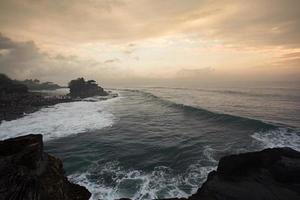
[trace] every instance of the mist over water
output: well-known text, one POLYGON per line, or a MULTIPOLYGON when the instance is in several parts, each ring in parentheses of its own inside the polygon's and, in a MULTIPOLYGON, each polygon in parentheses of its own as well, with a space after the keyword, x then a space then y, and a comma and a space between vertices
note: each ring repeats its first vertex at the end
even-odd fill
POLYGON ((206 179, 207 174, 217 166, 219 158, 228 154, 259 150, 267 147, 288 146, 300 151, 300 123, 299 110, 300 90, 296 87, 280 87, 198 88, 143 87, 139 88, 115 89, 121 95, 117 98, 104 101, 80 102, 61 104, 41 110, 19 119, 8 122, 3 122, 0 126, 0 135, 1 139, 29 133, 40 133, 44 135, 46 151, 61 158, 68 176, 74 182, 86 186, 93 194, 92 199, 114 199, 124 197, 135 199, 150 199, 168 197, 185 197, 195 192, 206 179))

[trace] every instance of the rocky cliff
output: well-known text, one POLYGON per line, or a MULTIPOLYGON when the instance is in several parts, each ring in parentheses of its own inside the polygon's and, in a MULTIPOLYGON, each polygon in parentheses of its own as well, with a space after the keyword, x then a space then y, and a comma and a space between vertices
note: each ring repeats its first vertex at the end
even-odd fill
POLYGON ((58 159, 44 152, 43 151, 42 135, 28 135, 21 137, 0 141, 0 200, 77 200, 88 200, 91 194, 88 190, 81 186, 72 183, 65 177, 62 162, 58 159))
POLYGON ((68 86, 70 90, 70 94, 69 95, 73 98, 83 98, 95 96, 106 96, 109 94, 104 89, 96 84, 96 81, 92 80, 85 81, 85 79, 83 78, 77 78, 79 79, 71 80, 68 85, 68 86))
POLYGON ((178 198, 164 199, 167 200, 300 200, 300 153, 290 148, 275 148, 273 149, 266 149, 262 151, 247 153, 236 155, 232 155, 221 158, 217 170, 211 172, 208 176, 207 180, 195 194, 187 198, 178 198))

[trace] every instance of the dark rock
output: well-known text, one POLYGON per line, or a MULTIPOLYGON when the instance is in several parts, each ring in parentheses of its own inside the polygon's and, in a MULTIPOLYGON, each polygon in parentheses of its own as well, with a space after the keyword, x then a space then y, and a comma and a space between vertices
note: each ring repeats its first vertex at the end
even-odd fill
POLYGON ((21 84, 16 81, 11 80, 11 79, 4 74, 0 74, 0 93, 1 97, 2 95, 18 93, 26 93, 28 92, 28 88, 23 84, 21 84))
POLYGON ((88 200, 91 195, 87 189, 81 186, 72 183, 65 177, 62 162, 58 159, 44 152, 43 151, 42 135, 28 135, 26 136, 22 136, 17 138, 0 141, 0 200, 77 200, 88 200))
POLYGON ((102 87, 98 86, 94 80, 85 81, 84 78, 79 78, 75 80, 71 80, 68 85, 69 85, 70 91, 70 95, 73 99, 74 98, 78 97, 83 98, 95 96, 107 96, 108 94, 108 92, 104 91, 104 89, 102 87))
POLYGON ((74 100, 67 98, 63 98, 53 97, 45 98, 42 94, 29 92, 27 93, 17 93, 2 95, 0 95, 0 124, 2 120, 12 120, 21 117, 26 113, 26 114, 34 112, 45 106, 49 106, 54 105, 60 103, 70 102, 74 100))
POLYGON ((23 84, 21 84, 17 81, 12 80, 5 75, 0 73, 0 124, 2 120, 12 120, 22 116, 26 113, 34 112, 44 106, 48 106, 60 103, 69 102, 73 100, 66 96, 46 98, 41 93, 28 92, 28 88, 23 84))
POLYGON ((210 173, 207 180, 197 192, 197 193, 188 198, 190 200, 202 199, 219 200, 300 200, 300 153, 290 148, 275 148, 273 149, 268 149, 258 152, 254 152, 228 156, 221 158, 217 170, 210 173))
POLYGON ((210 172, 205 183, 198 190, 195 194, 187 198, 176 198, 164 199, 167 200, 300 200, 300 153, 290 148, 276 148, 272 149, 266 149, 262 151, 226 156, 221 159, 218 166, 217 171, 210 172))

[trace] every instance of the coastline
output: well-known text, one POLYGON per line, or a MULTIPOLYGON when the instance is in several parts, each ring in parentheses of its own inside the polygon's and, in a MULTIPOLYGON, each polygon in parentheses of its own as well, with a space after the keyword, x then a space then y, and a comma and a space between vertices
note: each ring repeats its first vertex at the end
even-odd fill
MULTIPOLYGON (((249 187, 248 183, 253 186, 254 190, 261 190, 264 192, 261 193, 268 193, 270 187, 271 187, 276 191, 284 190, 282 193, 288 188, 287 190, 292 190, 291 194, 284 194, 287 195, 291 195, 291 199, 298 199, 298 196, 293 196, 294 194, 293 188, 297 188, 299 186, 290 186, 295 183, 290 183, 279 181, 278 183, 277 177, 269 176, 271 174, 259 174, 261 170, 273 171, 275 169, 268 169, 271 166, 259 166, 253 170, 251 166, 252 166, 251 162, 257 163, 264 162, 262 163, 269 162, 268 159, 273 160, 273 153, 266 153, 269 154, 264 157, 266 158, 260 158, 260 156, 255 156, 254 162, 252 159, 248 160, 248 158, 241 162, 246 162, 242 165, 236 170, 247 171, 246 176, 250 170, 251 177, 245 176, 239 176, 241 175, 236 176, 236 174, 233 175, 229 173, 229 176, 224 177, 222 173, 219 173, 219 169, 210 173, 207 177, 206 181, 201 188, 199 188, 197 192, 192 196, 188 197, 184 196, 185 198, 171 198, 168 200, 176 200, 180 199, 184 200, 191 199, 221 199, 223 198, 218 198, 213 195, 219 192, 223 196, 229 195, 228 199, 247 199, 247 195, 251 197, 250 199, 255 199, 260 197, 253 197, 252 198, 251 194, 245 193, 244 189, 249 187), (267 181, 263 186, 259 185, 254 179, 261 179, 261 176, 265 176, 267 181), (244 193, 230 192, 229 190, 229 194, 227 188, 225 191, 224 187, 232 189, 233 191, 244 191, 244 193), (242 184, 246 181, 247 183, 246 186, 242 184), (265 184, 269 187, 264 188, 265 184), (280 185, 279 190, 276 186, 280 185), (251 182, 253 178, 253 182, 249 183, 249 179, 251 182), (249 164, 250 168, 246 169, 249 164), (287 184, 287 186, 281 187, 287 184), (265 188, 267 190, 263 191, 265 188), (220 180, 222 181, 220 184, 220 180), (233 179, 233 183, 231 183, 232 181, 233 179), (267 159, 264 161, 262 160, 267 159), (235 198, 232 197, 235 196, 235 198)), ((113 94, 110 96, 100 97, 91 97, 82 99, 80 98, 72 100, 77 102, 65 104, 61 104, 56 106, 53 106, 54 108, 58 107, 71 105, 75 104, 79 104, 77 109, 71 109, 74 110, 73 116, 76 116, 79 109, 86 111, 87 109, 82 107, 82 104, 88 104, 90 105, 95 103, 88 103, 91 102, 97 102, 101 100, 104 100, 111 97, 114 98, 113 94)), ((298 174, 299 167, 296 160, 296 162, 292 162, 292 166, 287 166, 286 171, 292 171, 292 174, 298 174), (296 172, 294 170, 295 170, 296 168, 296 172)), ((280 158, 279 160, 288 158, 289 161, 295 157, 298 159, 298 157, 288 153, 285 155, 281 156, 281 151, 287 151, 283 149, 280 149, 279 152, 275 153, 280 158)), ((278 196, 271 196, 266 199, 281 199, 280 194, 274 193, 278 196)), ((233 163, 240 163, 233 159, 225 165, 229 166, 233 163)), ((98 105, 91 109, 97 112, 98 105)), ((146 196, 146 199, 152 199, 156 196, 151 196, 151 198, 146 196)), ((121 196, 114 197, 114 199, 118 199, 124 195, 119 195, 121 196)), ((30 123, 23 123, 26 128, 30 123)), ((274 162, 277 166, 276 162, 280 162, 276 158, 274 162)), ((67 119, 67 117, 61 117, 58 119, 67 119)), ((92 199, 99 199, 92 195, 92 199)), ((46 112, 44 116, 50 116, 46 112)), ((61 132, 65 134, 67 129, 61 132)), ((31 115, 24 118, 26 119, 31 117, 31 115)), ((48 107, 50 108, 46 108, 46 110, 52 108, 52 106, 48 107)), ((72 128, 68 127, 68 130, 73 130, 72 128)), ((84 116, 91 116, 89 113, 84 116)), ((8 133, 15 133, 13 130, 8 133)), ((13 126, 18 126, 21 124, 16 124, 13 126)), ((26 133, 35 133, 33 132, 29 131, 26 133)), ((283 174, 286 174, 286 172, 279 172, 283 174)), ((169 195, 166 197, 171 197, 174 195, 169 195)), ((248 151, 253 151, 253 149, 249 149, 248 151)), ((220 161, 219 166, 222 161, 223 157, 220 161)), ((288 165, 288 163, 284 163, 283 165, 288 165)), ((176 194, 173 196, 182 196, 176 194)), ((134 199, 137 197, 132 197, 130 198, 134 199)), ((102 136, 100 140, 104 139, 102 136)), ((289 180, 288 180, 288 182, 294 182, 289 180)), ((43 112, 44 108, 40 111, 43 112)), ((43 138, 47 141, 46 137, 43 138)), ((42 121, 48 121, 43 119, 42 121)), ((216 159, 218 161, 220 157, 216 159)), ((279 163, 280 166, 283 163, 279 163)), ((75 180, 74 183, 78 183, 75 180)), ((85 121, 90 121, 88 120, 82 120, 85 121)), ((107 199, 105 198, 99 198, 102 199, 107 199)), ((41 113, 39 111, 36 113, 41 113)), ((229 155, 229 153, 224 155, 229 155)), ((198 188, 196 186, 194 189, 198 188)), ((39 107, 43 108, 43 106, 39 107)), ((63 122, 60 124, 64 124, 63 122)), ((174 132, 171 133, 174 134, 174 132)), ((134 129, 137 130, 139 129, 134 129)), ((94 190, 93 193, 94 195, 94 190)), ((126 196, 129 197, 131 196, 126 196)))
MULTIPOLYGON (((72 98, 67 95, 52 95, 50 96, 43 92, 35 91, 31 91, 27 93, 19 93, 7 94, 0 96, 0 125, 2 121, 9 121, 17 119, 22 117, 26 115, 37 111, 44 107, 51 106, 61 103, 66 103, 78 101, 94 101, 93 97, 81 98, 72 98)), ((106 100, 112 98, 118 97, 118 94, 116 94, 109 92, 107 96, 102 96, 96 100, 106 100)))
POLYGON ((60 98, 53 96, 54 97, 45 98, 43 94, 42 93, 34 92, 29 92, 27 93, 17 93, 2 95, 0 99, 0 125, 3 120, 4 120, 8 121, 16 119, 21 117, 27 114, 37 111, 43 107, 48 106, 54 105, 60 103, 65 103, 75 101, 71 99, 64 96, 61 96, 60 98))
MULTIPOLYGON (((290 148, 274 148, 260 151, 226 156, 220 159, 217 170, 210 172, 204 184, 200 187, 196 193, 187 198, 170 198, 164 200, 223 200, 227 199, 240 200, 256 200, 267 199, 269 200, 300 199, 300 153, 290 148)), ((34 199, 43 199, 50 200, 54 199, 69 200, 73 199, 86 200, 90 198, 91 194, 87 189, 83 187, 70 182, 64 174, 63 166, 61 160, 48 154, 43 151, 42 135, 31 135, 33 134, 0 141, 0 171, 1 175, 0 186, 1 199, 17 199, 20 197, 25 200, 34 199)), ((119 200, 129 200, 124 197, 119 200)))

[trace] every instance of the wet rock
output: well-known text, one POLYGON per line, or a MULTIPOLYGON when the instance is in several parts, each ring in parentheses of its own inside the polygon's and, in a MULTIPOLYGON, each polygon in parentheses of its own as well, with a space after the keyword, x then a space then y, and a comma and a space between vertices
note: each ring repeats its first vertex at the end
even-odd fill
POLYGON ((190 200, 200 200, 204 199, 215 200, 294 200, 300 200, 300 153, 290 148, 274 148, 261 151, 228 156, 221 158, 217 170, 210 173, 207 180, 197 192, 197 193, 188 198, 190 200))
POLYGON ((266 149, 262 151, 226 156, 220 159, 217 171, 210 172, 205 183, 198 190, 195 194, 187 198, 176 198, 164 199, 167 200, 300 200, 300 153, 290 148, 275 148, 273 149, 266 149))
POLYGON ((2 141, 0 141, 0 200, 69 200, 88 200, 91 195, 87 189, 81 186, 72 183, 65 177, 62 162, 58 159, 44 152, 43 151, 42 135, 28 135, 2 141))

